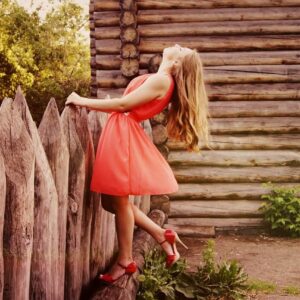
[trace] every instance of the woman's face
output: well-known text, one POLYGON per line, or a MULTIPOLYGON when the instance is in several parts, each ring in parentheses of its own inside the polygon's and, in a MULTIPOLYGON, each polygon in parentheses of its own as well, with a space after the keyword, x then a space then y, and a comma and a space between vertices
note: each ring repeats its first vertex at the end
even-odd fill
POLYGON ((170 47, 164 48, 163 52, 163 56, 167 59, 173 61, 180 61, 185 55, 190 53, 194 51, 193 50, 189 48, 185 47, 181 47, 180 45, 176 44, 175 45, 170 47))

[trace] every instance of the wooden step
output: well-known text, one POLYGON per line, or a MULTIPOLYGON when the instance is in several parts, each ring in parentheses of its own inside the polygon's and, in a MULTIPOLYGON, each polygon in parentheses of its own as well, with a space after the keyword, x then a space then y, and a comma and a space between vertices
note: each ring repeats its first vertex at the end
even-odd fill
MULTIPOLYGON (((300 149, 300 134, 294 133, 280 134, 282 133, 272 134, 267 134, 251 133, 245 134, 241 133, 241 134, 224 135, 220 134, 217 135, 211 134, 211 140, 210 146, 215 150, 241 150, 270 149, 300 149)), ((169 138, 167 142, 167 146, 171 151, 180 150, 186 150, 185 144, 182 142, 175 141, 169 138)), ((202 142, 202 152, 205 148, 202 142)))
POLYGON ((279 167, 232 167, 229 168, 225 167, 208 167, 196 166, 190 167, 175 166, 173 169, 176 179, 181 183, 185 183, 224 182, 232 183, 243 182, 264 182, 268 181, 277 182, 295 182, 300 180, 300 167, 291 167, 287 166, 279 167))
POLYGON ((213 218, 182 218, 168 217, 168 221, 166 222, 170 225, 177 226, 192 226, 197 227, 208 226, 212 226, 216 228, 227 227, 232 226, 239 227, 237 226, 244 227, 263 227, 265 224, 263 220, 264 219, 260 217, 248 218, 217 218, 219 217, 213 218))
POLYGON ((212 217, 216 218, 217 217, 235 218, 258 217, 262 216, 262 212, 258 210, 258 209, 263 202, 262 200, 251 200, 210 200, 209 201, 203 200, 182 200, 172 201, 170 204, 170 211, 169 216, 179 218, 212 217))
MULTIPOLYGON (((175 193, 170 194, 169 197, 172 203, 178 200, 187 200, 196 201, 200 199, 205 200, 224 200, 228 199, 235 200, 241 200, 245 199, 254 200, 261 200, 261 195, 270 193, 270 188, 263 187, 261 183, 197 183, 199 184, 191 183, 179 183, 179 191, 175 193)), ((280 187, 286 187, 299 186, 299 182, 292 183, 280 183, 280 187)), ((297 195, 300 197, 300 191, 297 195)))
POLYGON ((204 150, 199 153, 195 152, 179 151, 170 151, 168 158, 169 164, 173 166, 222 166, 226 167, 249 166, 300 166, 300 151, 284 150, 246 150, 242 151, 238 150, 230 150, 232 151, 222 150, 214 151, 208 150, 204 150))
POLYGON ((212 226, 195 226, 183 225, 185 226, 176 225, 165 223, 162 227, 167 229, 167 228, 175 230, 178 234, 180 236, 200 237, 206 238, 211 237, 215 237, 215 228, 212 226))
POLYGON ((264 233, 268 232, 268 229, 261 218, 252 218, 246 219, 238 218, 234 219, 230 218, 191 218, 191 223, 184 223, 188 219, 172 218, 168 218, 168 222, 162 227, 167 228, 171 228, 175 230, 180 236, 197 237, 214 237, 220 235, 235 233, 242 234, 256 234, 264 233), (209 235, 209 231, 211 234, 209 235))

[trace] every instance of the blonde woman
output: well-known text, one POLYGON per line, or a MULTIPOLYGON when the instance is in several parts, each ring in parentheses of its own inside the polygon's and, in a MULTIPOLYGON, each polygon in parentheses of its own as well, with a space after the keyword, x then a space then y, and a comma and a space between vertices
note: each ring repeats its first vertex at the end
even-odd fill
POLYGON ((101 203, 104 209, 115 214, 119 250, 117 259, 108 274, 100 274, 99 278, 102 282, 111 283, 124 274, 132 274, 137 268, 132 256, 132 244, 134 224, 145 230, 160 244, 167 255, 166 262, 166 268, 170 266, 179 259, 180 255, 176 247, 176 241, 187 247, 180 239, 174 230, 161 228, 129 200, 129 195, 143 195, 170 194, 178 191, 178 185, 170 166, 145 132, 139 122, 152 117, 160 112, 170 103, 167 120, 167 129, 169 137, 182 141, 186 144, 188 151, 201 151, 199 146, 201 138, 208 145, 208 101, 204 83, 202 62, 197 51, 177 44, 164 49, 161 65, 156 73, 140 75, 130 81, 121 98, 104 99, 98 100, 81 97, 73 92, 66 101, 66 105, 71 104, 110 113, 109 117, 103 129, 99 140, 90 188, 95 192, 101 193, 101 203))

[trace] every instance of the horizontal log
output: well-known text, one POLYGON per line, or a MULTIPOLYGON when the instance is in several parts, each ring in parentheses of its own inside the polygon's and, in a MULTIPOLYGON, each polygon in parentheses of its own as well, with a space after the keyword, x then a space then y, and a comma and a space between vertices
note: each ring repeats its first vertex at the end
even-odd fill
MULTIPOLYGON (((262 2, 259 0, 250 1, 250 0, 245 1, 217 0, 219 1, 209 0, 204 2, 196 0, 187 0, 183 1, 177 0, 170 0, 166 1, 158 0, 154 0, 150 1, 146 0, 139 0, 137 4, 138 9, 169 9, 186 8, 191 9, 202 8, 206 8, 226 7, 230 8, 239 7, 273 7, 275 1, 269 0, 262 2)), ((114 0, 108 1, 96 0, 94 3, 94 11, 114 11, 120 9, 118 1, 114 0)), ((276 2, 276 6, 280 7, 297 6, 300 4, 297 0, 286 0, 284 1, 276 2)))
POLYGON ((96 40, 95 43, 96 53, 99 54, 118 54, 120 53, 121 45, 121 41, 118 39, 109 39, 105 40, 96 40))
POLYGON ((274 83, 270 84, 262 83, 263 84, 255 83, 245 83, 243 84, 210 84, 206 86, 208 95, 211 100, 251 100, 287 100, 300 99, 299 88, 300 90, 300 83, 274 83))
MULTIPOLYGON (((214 51, 223 51, 238 50, 249 51, 266 49, 267 50, 299 50, 300 39, 300 35, 279 35, 259 35, 249 36, 251 35, 243 36, 229 36, 225 37, 214 35, 208 37, 198 36, 188 36, 177 38, 179 37, 168 37, 142 38, 140 42, 139 49, 141 53, 162 52, 165 47, 172 46, 179 42, 181 46, 196 49, 201 52, 214 51)), ((96 48, 98 48, 96 42, 96 48)))
POLYGON ((210 101, 208 106, 209 106, 210 115, 215 118, 226 117, 247 117, 254 116, 258 117, 277 116, 300 116, 300 101, 295 100, 289 101, 290 100, 274 101, 258 101, 252 100, 254 101, 210 101))
POLYGON ((295 166, 300 166, 300 155, 299 151, 283 150, 278 151, 278 150, 231 150, 233 151, 224 150, 214 151, 204 150, 199 153, 195 152, 190 153, 185 151, 170 151, 168 158, 168 162, 173 166, 221 166, 225 167, 238 166, 295 166))
MULTIPOLYGON (((213 135, 212 133, 210 146, 215 150, 240 150, 263 149, 300 149, 300 135, 296 133, 297 134, 282 134, 278 133, 274 134, 257 134, 245 133, 247 134, 229 135, 213 135)), ((167 145, 170 150, 184 150, 185 146, 183 142, 179 142, 169 139, 167 145)), ((206 149, 204 145, 202 149, 206 149)))
MULTIPOLYGON (((172 203, 175 201, 180 200, 198 201, 199 200, 224 200, 228 199, 233 200, 261 200, 261 195, 270 193, 271 188, 262 186, 261 183, 224 183, 179 183, 179 191, 170 195, 169 197, 172 203)), ((293 182, 291 183, 280 183, 280 186, 285 187, 291 187, 299 184, 299 182, 293 182)), ((300 195, 300 191, 298 194, 300 195)))
POLYGON ((263 224, 263 218, 256 217, 254 218, 181 218, 169 217, 167 222, 169 223, 164 226, 168 225, 168 227, 175 226, 181 226, 179 225, 187 226, 185 225, 194 226, 213 226, 217 227, 234 226, 243 226, 247 227, 252 226, 262 226, 263 224))
MULTIPOLYGON (((256 101, 265 100, 293 100, 299 100, 300 96, 299 92, 300 87, 300 83, 273 83, 272 85, 268 84, 259 84, 227 84, 221 85, 215 84, 206 85, 207 93, 211 101, 224 100, 224 101, 245 100, 249 101, 258 100, 256 101)), ((112 88, 105 89, 101 88, 99 91, 99 95, 105 93, 110 92, 116 95, 122 95, 125 88, 110 89, 112 88), (103 93, 101 92, 103 89, 103 93)), ((141 75, 141 69, 140 72, 141 75)))
MULTIPOLYGON (((151 10, 139 10, 137 17, 137 23, 140 25, 144 24, 173 23, 206 22, 204 21, 233 21, 264 20, 298 20, 300 17, 300 12, 293 7, 255 7, 253 8, 224 8, 198 9, 160 9, 159 12, 155 9, 151 10)), ((95 27, 108 26, 118 26, 120 21, 120 11, 100 11, 98 12, 94 12, 92 16, 95 21, 95 27)))
MULTIPOLYGON (((219 1, 211 0, 204 1, 192 0, 187 0, 183 1, 179 0, 170 0, 166 1, 160 0, 151 0, 153 1, 145 0, 139 0, 137 4, 138 4, 138 9, 160 9, 183 8, 188 8, 192 9, 199 8, 207 8, 226 7, 230 8, 237 7, 270 7, 274 6, 274 1, 269 0, 262 2, 259 0, 252 0, 254 1, 248 0, 243 1, 241 0, 236 1, 226 0, 217 0, 219 1)), ((280 7, 293 6, 299 6, 299 2, 296 0, 286 0, 284 1, 276 2, 276 6, 280 7)))
POLYGON ((101 11, 97 12, 94 12, 93 16, 95 23, 95 27, 110 26, 119 26, 120 20, 120 12, 118 11, 101 11))
POLYGON ((94 5, 94 11, 120 11, 120 8, 119 1, 114 0, 106 1, 99 0, 95 0, 94 5))
POLYGON ((300 117, 242 117, 240 118, 216 118, 209 120, 210 129, 212 133, 216 134, 221 133, 230 133, 253 132, 260 132, 273 133, 277 132, 279 133, 300 132, 300 117))
MULTIPOLYGON (((275 35, 263 35, 259 36, 230 36, 226 37, 216 36, 203 37, 199 36, 183 37, 180 38, 180 45, 184 47, 195 49, 200 52, 207 52, 212 51, 216 52, 231 51, 237 51, 276 50, 299 50, 300 39, 300 35, 275 35)), ((179 42, 177 37, 157 37, 155 38, 144 38, 140 40, 139 51, 142 53, 151 53, 156 52, 161 53, 165 47, 173 46, 175 44, 179 42)), ((95 46, 98 54, 119 54, 121 43, 119 39, 107 39, 105 40, 95 40, 95 46)), ((93 46, 93 42, 91 39, 91 45, 93 46)))
POLYGON ((263 202, 262 200, 212 200, 208 201, 202 200, 196 201, 179 201, 171 202, 170 208, 170 212, 168 216, 173 217, 189 218, 196 217, 244 217, 259 217, 264 214, 258 209, 263 202))
MULTIPOLYGON (((172 23, 171 27, 169 23, 165 24, 151 24, 139 25, 138 30, 139 34, 142 38, 147 37, 160 37, 183 36, 195 36, 202 35, 200 36, 217 35, 221 36, 224 35, 230 35, 253 34, 257 35, 270 34, 274 34, 299 33, 300 20, 280 20, 281 27, 278 27, 278 20, 261 20, 259 21, 255 20, 253 21, 227 21, 224 25, 224 21, 216 22, 201 22, 179 23, 172 23)), ((112 27, 96 27, 94 35, 96 39, 117 39, 120 35, 120 26, 114 26, 112 27)))
MULTIPOLYGON (((257 35, 272 34, 295 34, 299 33, 300 20, 280 20, 280 26, 278 26, 278 20, 273 20, 233 21, 227 21, 225 24, 223 20, 222 21, 210 22, 200 22, 180 23, 164 24, 149 24, 139 25, 138 29, 141 37, 170 37, 174 36, 178 37, 183 36, 202 36, 217 35, 221 36, 249 34, 257 35)), ((115 38, 121 31, 114 27, 109 30, 111 34, 110 38, 115 38)))
MULTIPOLYGON (((296 82, 300 82, 300 65, 274 65, 246 66, 228 66, 204 67, 204 75, 206 83, 227 83, 225 84, 234 83, 265 83, 296 82)), ((104 71, 104 74, 98 72, 97 79, 98 87, 109 87, 109 80, 113 87, 126 87, 127 83, 123 80, 123 76, 121 72, 113 71, 104 71), (105 85, 101 84, 104 79, 105 85)), ((147 73, 147 70, 141 70, 141 73, 147 73)))
MULTIPOLYGON (((295 65, 300 64, 300 51, 255 51, 251 52, 233 52, 199 53, 200 57, 204 66, 220 66, 224 67, 228 65, 236 65, 239 67, 242 65, 287 65, 291 64, 295 65)), ((114 55, 95 55, 96 60, 91 62, 91 66, 98 69, 105 70, 119 70, 121 61, 119 53, 114 55)), ((148 69, 149 59, 156 54, 154 53, 146 54, 140 54, 140 69, 148 69)), ((245 68, 248 66, 244 66, 245 68)))
MULTIPOLYGON (((233 21, 264 20, 296 20, 300 18, 300 11, 292 7, 262 7, 260 4, 259 7, 248 8, 239 8, 235 7, 225 8, 195 9, 197 8, 189 9, 160 9, 159 11, 156 9, 139 10, 137 18, 139 26, 143 24, 174 23, 205 22, 208 21, 233 21)), ((115 19, 113 26, 118 24, 118 19, 114 15, 115 19)), ((95 16, 95 20, 100 19, 100 16, 95 16)), ((113 11, 109 17, 112 18, 113 11)))
POLYGON ((164 227, 162 228, 169 228, 175 230, 180 236, 184 236, 203 237, 207 238, 211 237, 215 237, 216 234, 215 229, 213 226, 205 226, 207 225, 199 226, 189 226, 188 224, 184 226, 179 226, 171 224, 164 224, 164 227))
POLYGON ((176 166, 178 167, 173 168, 175 176, 178 182, 183 183, 203 183, 208 182, 213 183, 222 182, 226 183, 251 182, 264 182, 268 181, 277 182, 296 182, 300 180, 300 167, 292 167, 288 166, 278 167, 242 167, 232 167, 228 168, 220 167, 206 167, 200 166, 190 167, 180 167, 176 166))
MULTIPOLYGON (((113 87, 120 88, 125 88, 129 83, 130 81, 131 80, 123 76, 122 72, 119 69, 118 71, 112 70, 97 70, 96 73, 96 80, 98 87, 105 88, 115 88, 113 87)), ((138 72, 141 75, 147 73, 146 69, 138 72)))

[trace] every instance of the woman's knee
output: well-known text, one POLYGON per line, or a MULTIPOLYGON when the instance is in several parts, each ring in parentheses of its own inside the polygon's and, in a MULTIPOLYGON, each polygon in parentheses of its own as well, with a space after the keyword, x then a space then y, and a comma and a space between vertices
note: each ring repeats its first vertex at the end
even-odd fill
POLYGON ((131 207, 131 202, 130 204, 129 197, 127 196, 118 196, 117 198, 116 196, 113 202, 113 208, 116 210, 122 210, 128 208, 126 207, 131 207))

